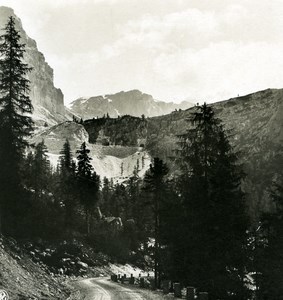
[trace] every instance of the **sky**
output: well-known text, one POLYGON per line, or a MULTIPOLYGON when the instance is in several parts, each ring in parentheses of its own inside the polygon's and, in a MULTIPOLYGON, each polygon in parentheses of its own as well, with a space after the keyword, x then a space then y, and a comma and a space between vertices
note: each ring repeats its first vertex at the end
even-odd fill
POLYGON ((56 87, 61 88, 65 96, 65 105, 78 98, 114 93, 124 90, 138 89, 151 95, 158 100, 179 102, 183 100, 198 102, 213 102, 243 95, 268 88, 283 88, 283 0, 277 0, 113 0, 0 0, 0 5, 10 6, 21 19, 25 30, 29 36, 36 40, 39 49, 44 55, 47 61, 54 70, 54 79, 56 87))

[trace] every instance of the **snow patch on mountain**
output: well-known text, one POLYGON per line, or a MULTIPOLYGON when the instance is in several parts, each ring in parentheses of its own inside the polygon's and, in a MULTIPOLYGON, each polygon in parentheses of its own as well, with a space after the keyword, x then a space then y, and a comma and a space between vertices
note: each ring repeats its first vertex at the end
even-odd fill
POLYGON ((83 104, 88 100, 86 98, 82 98, 80 103, 83 104))
POLYGON ((80 98, 72 102, 71 109, 72 112, 85 120, 87 119, 91 119, 96 116, 101 117, 107 114, 111 117, 116 117, 120 115, 130 115, 139 117, 142 115, 149 117, 167 114, 177 109, 186 109, 192 106, 192 103, 184 102, 178 104, 171 102, 169 103, 156 100, 150 95, 143 93, 138 90, 126 91, 122 91, 118 93, 114 94, 96 96, 88 98, 86 102, 82 102, 80 98))

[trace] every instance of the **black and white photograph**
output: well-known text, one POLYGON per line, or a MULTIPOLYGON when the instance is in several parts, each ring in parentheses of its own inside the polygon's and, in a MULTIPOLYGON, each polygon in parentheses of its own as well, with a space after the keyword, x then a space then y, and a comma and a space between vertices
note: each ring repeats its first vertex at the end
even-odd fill
POLYGON ((283 300, 283 0, 0 0, 0 300, 168 300, 173 299, 200 300, 283 300))

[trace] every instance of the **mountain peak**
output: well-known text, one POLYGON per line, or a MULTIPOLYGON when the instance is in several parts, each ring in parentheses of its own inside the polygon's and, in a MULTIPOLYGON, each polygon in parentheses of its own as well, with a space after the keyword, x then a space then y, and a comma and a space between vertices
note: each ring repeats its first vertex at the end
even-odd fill
POLYGON ((155 100, 151 95, 142 92, 139 90, 135 89, 128 91, 121 91, 115 94, 109 94, 102 96, 98 96, 87 98, 79 98, 71 103, 70 107, 73 114, 84 119, 91 119, 94 117, 101 117, 107 113, 112 117, 117 117, 121 115, 130 115, 139 117, 142 115, 149 117, 167 114, 177 109, 186 109, 192 106, 192 104, 188 102, 184 102, 177 104, 172 102, 170 103, 155 100))
POLYGON ((4 6, 0 6, 0 9, 1 13, 6 13, 7 15, 11 15, 15 16, 14 10, 10 7, 4 6))
POLYGON ((141 91, 137 89, 132 89, 134 90, 125 91, 121 91, 114 94, 106 94, 105 97, 110 97, 114 95, 116 96, 114 97, 133 97, 138 98, 142 96, 143 95, 147 95, 141 92, 141 91))

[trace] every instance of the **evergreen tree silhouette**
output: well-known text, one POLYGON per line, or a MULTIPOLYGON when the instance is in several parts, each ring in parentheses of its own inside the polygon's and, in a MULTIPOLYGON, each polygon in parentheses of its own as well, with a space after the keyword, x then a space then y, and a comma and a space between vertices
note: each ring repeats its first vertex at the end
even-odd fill
POLYGON ((89 157, 90 150, 86 148, 86 144, 87 143, 83 142, 80 149, 75 152, 79 155, 77 155, 78 164, 77 175, 82 178, 85 178, 90 179, 93 168, 90 162, 92 159, 93 158, 89 157))
POLYGON ((168 174, 168 169, 166 164, 160 159, 156 157, 154 160, 153 164, 150 165, 150 169, 146 173, 144 180, 145 185, 144 189, 149 195, 151 202, 153 210, 154 226, 154 233, 153 231, 155 241, 154 250, 154 265, 155 275, 154 273, 155 281, 155 288, 159 287, 160 279, 160 235, 161 235, 160 231, 160 227, 161 207, 164 200, 166 194, 167 184, 164 177, 168 174))
POLYGON ((72 172, 73 164, 73 158, 69 141, 67 138, 63 146, 63 147, 60 152, 60 167, 61 173, 65 173, 72 172))
POLYGON ((60 196, 61 201, 64 205, 65 209, 65 224, 67 233, 71 233, 74 226, 75 220, 75 216, 77 201, 76 193, 75 188, 75 173, 76 167, 71 150, 70 144, 67 138, 60 152, 59 165, 60 183, 58 187, 58 193, 60 196))
POLYGON ((22 186, 21 165, 23 161, 25 149, 28 145, 27 139, 30 135, 33 129, 33 123, 30 115, 33 109, 29 95, 28 97, 30 83, 26 76, 32 70, 29 66, 23 62, 25 50, 25 45, 20 43, 20 34, 15 28, 15 21, 14 17, 10 17, 4 29, 4 33, 0 37, 0 141, 0 178, 1 186, 0 195, 1 215, 8 219, 8 215, 15 220, 15 212, 18 208, 19 212, 23 213, 19 206, 23 203, 24 193, 22 186))
POLYGON ((28 189, 31 189, 33 186, 35 175, 33 171, 34 160, 34 156, 32 151, 29 151, 26 157, 23 165, 24 175, 24 182, 23 180, 24 185, 26 185, 28 189))
POLYGON ((79 195, 79 199, 81 203, 84 207, 86 220, 86 231, 88 235, 90 232, 90 225, 91 213, 95 205, 98 201, 98 195, 100 184, 100 177, 93 170, 93 168, 90 162, 93 158, 89 157, 90 150, 86 148, 86 144, 87 143, 83 142, 80 149, 76 152, 77 154, 78 166, 76 174, 78 181, 79 195))
POLYGON ((36 197, 41 197, 44 189, 46 190, 48 184, 49 176, 51 172, 50 167, 50 162, 49 162, 47 154, 48 150, 45 144, 43 139, 42 142, 38 143, 35 147, 34 161, 33 164, 33 173, 35 174, 34 179, 34 185, 35 193, 36 197))
POLYGON ((102 197, 102 204, 101 202, 102 213, 107 216, 110 215, 111 200, 113 191, 113 181, 111 181, 106 177, 103 178, 102 197))
POLYGON ((180 214, 180 232, 185 239, 175 243, 176 260, 180 260, 180 249, 182 249, 183 271, 182 277, 189 283, 209 292, 212 299, 227 298, 229 294, 237 295, 238 299, 246 299, 244 282, 245 266, 245 258, 246 232, 248 225, 248 219, 246 215, 244 200, 244 194, 241 189, 241 182, 244 177, 242 169, 238 162, 238 157, 230 144, 226 133, 220 119, 216 118, 213 109, 205 104, 197 107, 192 119, 193 127, 184 134, 179 136, 180 158, 182 173, 179 183, 180 194, 182 199, 182 210, 180 214))
POLYGON ((124 184, 115 183, 111 201, 110 211, 111 215, 117 217, 121 217, 125 221, 128 215, 128 201, 127 192, 124 184))
MULTIPOLYGON (((274 180, 270 193, 276 210, 263 214, 262 219, 262 240, 266 240, 264 247, 261 247, 260 266, 259 272, 260 276, 259 284, 258 299, 262 299, 279 300, 283 299, 282 295, 283 291, 283 173, 281 168, 279 176, 274 180)), ((280 161, 282 164, 282 156, 280 161)))

